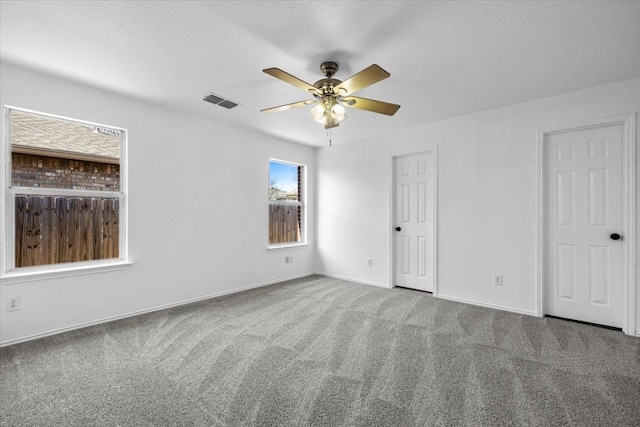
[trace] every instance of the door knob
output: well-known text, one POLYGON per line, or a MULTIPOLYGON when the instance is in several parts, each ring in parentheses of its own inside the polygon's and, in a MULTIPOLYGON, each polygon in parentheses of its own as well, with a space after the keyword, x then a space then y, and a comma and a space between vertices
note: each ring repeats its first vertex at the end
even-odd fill
POLYGON ((400 228, 399 226, 394 229, 397 231, 401 231, 401 226, 400 228))
POLYGON ((612 233, 610 236, 611 239, 614 240, 621 240, 622 238, 622 236, 620 234, 616 233, 612 233))

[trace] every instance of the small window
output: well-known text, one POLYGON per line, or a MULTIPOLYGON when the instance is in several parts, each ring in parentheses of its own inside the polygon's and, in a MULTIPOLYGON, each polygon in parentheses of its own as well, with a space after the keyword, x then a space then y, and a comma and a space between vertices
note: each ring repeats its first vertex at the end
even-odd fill
POLYGON ((297 164, 275 160, 269 160, 269 185, 268 189, 269 209, 269 245, 304 243, 305 239, 305 225, 304 182, 305 166, 297 164))
POLYGON ((9 239, 5 271, 69 263, 125 259, 126 246, 124 240, 124 193, 122 160, 126 138, 125 130, 6 107, 6 113, 9 147, 4 147, 11 178, 5 191, 9 202, 6 210, 7 228, 4 234, 9 239))

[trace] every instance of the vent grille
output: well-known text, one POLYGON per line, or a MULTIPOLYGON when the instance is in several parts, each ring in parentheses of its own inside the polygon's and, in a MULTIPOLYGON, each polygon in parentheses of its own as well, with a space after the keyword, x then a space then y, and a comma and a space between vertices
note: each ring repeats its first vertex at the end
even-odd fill
POLYGON ((212 93, 210 93, 203 98, 203 100, 227 109, 230 109, 235 107, 239 105, 238 103, 231 101, 220 96, 212 93))
POLYGON ((220 102, 224 101, 224 99, 215 95, 211 94, 210 94, 206 96, 205 96, 204 100, 211 103, 215 104, 219 104, 220 102))
POLYGON ((238 104, 228 100, 224 100, 218 104, 220 106, 229 109, 236 107, 238 104))

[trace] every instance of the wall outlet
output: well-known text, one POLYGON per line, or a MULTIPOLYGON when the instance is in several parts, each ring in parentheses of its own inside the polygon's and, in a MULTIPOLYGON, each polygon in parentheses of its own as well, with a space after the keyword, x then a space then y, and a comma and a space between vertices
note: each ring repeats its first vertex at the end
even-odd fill
POLYGON ((285 259, 285 263, 290 264, 288 263, 293 263, 294 261, 293 262, 293 257, 291 256, 286 256, 285 259))
POLYGON ((494 276, 494 280, 493 284, 496 286, 502 286, 503 284, 503 276, 500 274, 495 274, 494 276))
POLYGON ((6 311, 17 311, 21 309, 21 297, 19 296, 13 296, 6 299, 6 311))
POLYGON ((370 267, 372 267, 373 263, 373 259, 372 258, 368 258, 367 262, 367 266, 370 267))

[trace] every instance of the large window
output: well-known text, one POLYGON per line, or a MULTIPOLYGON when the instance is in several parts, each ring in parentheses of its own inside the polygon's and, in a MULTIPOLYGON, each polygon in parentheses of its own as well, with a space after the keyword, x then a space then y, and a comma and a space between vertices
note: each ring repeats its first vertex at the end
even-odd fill
POLYGON ((304 165, 275 160, 269 160, 269 187, 268 191, 269 207, 269 245, 299 244, 305 242, 305 226, 304 181, 305 169, 304 165))
POLYGON ((6 227, 3 231, 4 246, 7 250, 3 262, 2 273, 58 270, 63 267, 102 265, 126 260, 125 225, 125 185, 123 161, 125 152, 126 132, 122 129, 68 119, 14 108, 6 106, 5 113, 7 136, 3 149, 6 183, 3 189, 5 205, 4 215, 6 227))

